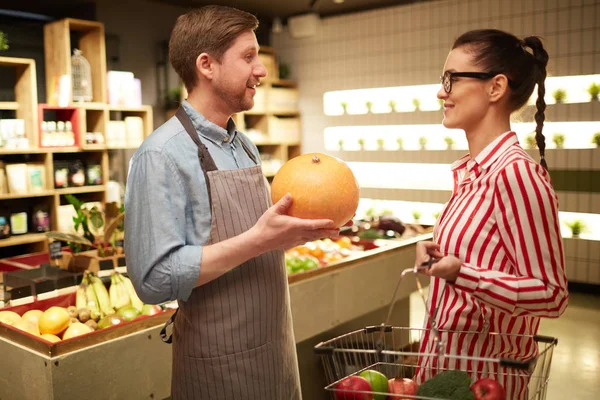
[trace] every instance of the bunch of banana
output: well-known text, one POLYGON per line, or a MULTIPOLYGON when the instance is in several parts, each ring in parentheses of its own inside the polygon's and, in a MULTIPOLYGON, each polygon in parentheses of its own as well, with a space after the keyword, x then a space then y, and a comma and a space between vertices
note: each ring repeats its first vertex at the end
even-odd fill
POLYGON ((112 305, 117 309, 130 305, 137 309, 141 312, 144 304, 137 295, 130 279, 115 271, 111 276, 111 285, 109 289, 110 297, 112 305))
POLYGON ((114 314, 115 312, 111 303, 108 292, 101 279, 91 273, 86 272, 81 283, 77 289, 76 296, 76 308, 79 309, 86 308, 90 310, 90 315, 91 319, 96 320, 100 319, 105 316, 114 314))

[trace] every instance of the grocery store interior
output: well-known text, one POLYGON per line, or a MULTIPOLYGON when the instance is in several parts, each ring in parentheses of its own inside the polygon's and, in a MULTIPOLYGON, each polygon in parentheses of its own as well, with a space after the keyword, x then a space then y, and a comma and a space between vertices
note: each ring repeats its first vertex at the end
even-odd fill
MULTIPOLYGON (((173 117, 188 92, 169 61, 169 37, 179 15, 211 3, 245 10, 258 18, 259 59, 268 73, 256 90, 253 109, 232 115, 238 130, 257 146, 265 179, 271 184, 283 165, 308 153, 322 153, 341 159, 350 168, 360 188, 360 198, 351 226, 342 227, 339 236, 312 241, 284 251, 302 398, 310 400, 342 399, 334 384, 347 375, 357 374, 358 360, 379 356, 377 338, 385 335, 390 352, 414 352, 427 316, 424 303, 429 293, 429 276, 413 273, 417 242, 432 240, 434 227, 455 189, 451 165, 470 151, 465 132, 443 126, 444 104, 438 97, 445 60, 457 36, 473 29, 500 29, 521 38, 539 35, 549 55, 545 99, 546 162, 559 206, 558 218, 569 294, 567 310, 558 318, 542 318, 537 334, 557 340, 539 342, 541 357, 531 362, 528 399, 595 399, 600 391, 600 10, 600 0, 256 0, 25 0, 0 3, 0 355, 0 399, 171 399, 172 346, 162 342, 160 331, 178 307, 176 299, 156 304, 144 304, 135 291, 127 270, 124 199, 131 157, 151 133, 173 117), (354 332, 360 339, 348 336, 353 352, 340 356, 314 349, 319 343, 354 332), (399 329, 386 332, 360 329, 384 323, 399 329)), ((534 136, 537 92, 510 119, 521 147, 535 160, 540 159, 534 136)), ((385 399, 368 394, 360 399, 385 399)))

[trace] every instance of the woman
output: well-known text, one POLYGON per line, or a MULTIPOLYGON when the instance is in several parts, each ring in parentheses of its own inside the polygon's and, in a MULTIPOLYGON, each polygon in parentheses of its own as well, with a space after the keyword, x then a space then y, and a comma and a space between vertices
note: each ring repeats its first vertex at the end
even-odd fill
MULTIPOLYGON (((442 348, 446 353, 470 356, 527 360, 538 354, 535 342, 516 336, 506 338, 486 336, 487 331, 523 335, 536 335, 541 317, 556 318, 564 312, 568 301, 567 282, 564 270, 564 258, 558 218, 558 204, 544 158, 545 140, 543 133, 545 81, 548 55, 538 37, 528 37, 521 40, 511 34, 496 30, 476 30, 461 35, 456 41, 446 61, 438 98, 444 101, 444 127, 464 130, 469 144, 469 154, 453 163, 454 191, 435 225, 433 242, 422 242, 417 245, 416 262, 420 264, 432 258, 439 259, 426 273, 432 277, 427 306, 431 319, 426 318, 425 327, 453 331, 477 331, 485 334, 475 335, 446 332, 441 333, 442 348), (510 114, 524 106, 537 84, 538 90, 536 121, 536 140, 542 159, 538 165, 520 146, 516 134, 510 129, 510 114)), ((507 376, 495 366, 461 360, 422 356, 416 378, 419 384, 435 375, 439 368, 470 370, 474 380, 489 373, 505 387, 508 400, 526 396, 527 379, 507 376)), ((436 340, 431 330, 427 330, 422 339, 421 353, 436 352, 436 340)))

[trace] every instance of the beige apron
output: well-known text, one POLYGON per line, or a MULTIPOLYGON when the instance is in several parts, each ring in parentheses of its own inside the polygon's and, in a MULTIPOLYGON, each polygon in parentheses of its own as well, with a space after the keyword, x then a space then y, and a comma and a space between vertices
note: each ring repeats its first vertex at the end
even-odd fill
MULTIPOLYGON (((172 399, 241 400, 274 400, 301 399, 298 366, 293 332, 286 271, 283 251, 272 251, 251 259, 211 282, 195 288, 187 301, 179 301, 179 308, 174 319, 173 344, 172 399)), ((214 161, 206 148, 200 141, 190 119, 180 107, 176 115, 198 147, 200 162, 208 187, 212 218, 209 245, 234 237, 250 229, 272 204, 260 166, 233 170, 217 170, 214 161)), ((246 152, 256 162, 255 157, 240 140, 246 152)))

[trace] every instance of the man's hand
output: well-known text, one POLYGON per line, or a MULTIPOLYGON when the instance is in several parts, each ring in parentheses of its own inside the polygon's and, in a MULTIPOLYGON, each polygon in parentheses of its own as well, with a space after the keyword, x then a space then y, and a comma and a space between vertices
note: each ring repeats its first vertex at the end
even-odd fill
POLYGON ((279 249, 288 249, 305 243, 314 240, 335 236, 339 234, 339 229, 334 228, 333 220, 324 219, 314 220, 302 219, 289 216, 287 212, 293 201, 291 195, 288 193, 265 212, 251 229, 252 236, 259 247, 263 251, 269 251, 279 249))

